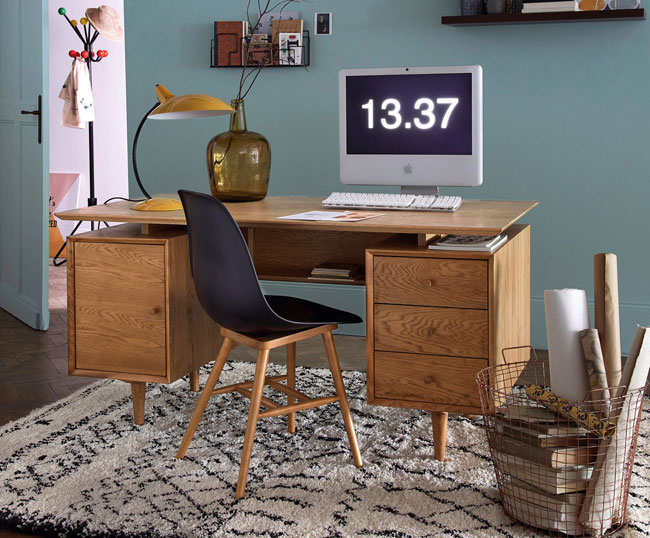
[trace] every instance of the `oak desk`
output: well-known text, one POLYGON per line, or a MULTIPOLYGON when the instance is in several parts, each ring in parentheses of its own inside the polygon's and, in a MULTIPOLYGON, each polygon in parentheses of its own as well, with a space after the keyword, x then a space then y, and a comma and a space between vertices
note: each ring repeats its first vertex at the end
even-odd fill
MULTIPOLYGON (((352 285, 366 285, 367 339, 367 397, 370 404, 422 409, 431 411, 436 457, 444 460, 447 412, 477 413, 481 410, 474 376, 479 369, 501 362, 501 348, 529 345, 529 226, 515 223, 538 204, 530 201, 466 201, 456 213, 389 211, 383 216, 359 222, 317 222, 277 220, 279 216, 321 209, 321 197, 269 197, 259 202, 226 204, 245 236, 260 280, 306 282, 313 267, 328 262, 365 266, 365 271, 352 285), (433 234, 464 234, 482 235, 508 234, 510 240, 493 253, 434 251, 425 247, 433 234)), ((121 379, 132 384, 134 400, 134 421, 143 423, 145 382, 170 382, 189 373, 195 390, 198 367, 214 359, 218 342, 218 327, 202 312, 192 288, 183 211, 133 212, 128 201, 56 213, 60 219, 132 223, 70 237, 68 277, 69 374, 121 379)), ((527 359, 523 354, 513 354, 511 360, 527 359)))

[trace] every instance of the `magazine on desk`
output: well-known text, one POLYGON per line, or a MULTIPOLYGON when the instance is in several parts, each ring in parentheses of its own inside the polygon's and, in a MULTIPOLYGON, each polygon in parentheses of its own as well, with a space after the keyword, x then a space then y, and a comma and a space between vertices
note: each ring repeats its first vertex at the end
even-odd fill
POLYGON ((477 251, 480 252, 492 252, 507 241, 507 235, 486 236, 464 235, 448 235, 433 244, 429 245, 428 249, 437 250, 477 251))
POLYGON ((366 212, 344 211, 335 212, 331 211, 308 211, 308 212, 278 217, 278 219, 289 220, 316 221, 357 222, 385 215, 382 213, 366 212))

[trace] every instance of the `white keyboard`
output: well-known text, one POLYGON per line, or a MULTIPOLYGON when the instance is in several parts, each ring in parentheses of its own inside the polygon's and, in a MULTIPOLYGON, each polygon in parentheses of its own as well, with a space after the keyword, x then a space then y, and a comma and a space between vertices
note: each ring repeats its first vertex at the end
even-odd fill
POLYGON ((322 206, 327 208, 350 209, 406 210, 411 211, 455 211, 461 206, 462 198, 457 196, 390 194, 351 193, 345 192, 333 192, 330 196, 323 200, 322 206))

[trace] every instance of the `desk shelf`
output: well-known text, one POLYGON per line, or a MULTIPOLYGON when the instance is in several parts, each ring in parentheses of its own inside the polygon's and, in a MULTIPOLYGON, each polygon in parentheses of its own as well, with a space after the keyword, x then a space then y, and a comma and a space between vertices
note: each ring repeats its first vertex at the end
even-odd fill
POLYGON ((628 9, 624 10, 590 11, 570 12, 530 13, 506 14, 490 14, 466 16, 442 16, 441 21, 442 25, 461 26, 473 26, 513 24, 547 23, 568 22, 606 21, 617 20, 645 20, 645 9, 628 9))

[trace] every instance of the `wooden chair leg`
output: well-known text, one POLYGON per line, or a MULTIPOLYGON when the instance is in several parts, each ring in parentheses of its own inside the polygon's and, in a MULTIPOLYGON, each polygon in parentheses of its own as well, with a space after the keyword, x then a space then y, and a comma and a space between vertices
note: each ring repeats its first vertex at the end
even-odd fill
POLYGON ((270 351, 267 349, 258 351, 254 383, 252 389, 252 393, 242 453, 235 498, 240 499, 244 497, 246 484, 258 417, 265 380, 267 366, 270 351))
POLYGON ((357 441, 346 393, 339 362, 334 343, 332 332, 328 331, 322 335, 330 368, 337 394, 340 398, 339 402, 354 461, 356 467, 361 468, 363 464, 357 441))
POLYGON ((220 349, 211 372, 192 417, 175 458, 183 459, 187 451, 210 398, 231 350, 233 346, 233 342, 230 338, 225 338, 220 349))
MULTIPOLYGON (((286 368, 287 366, 287 386, 292 389, 295 389, 295 376, 296 354, 296 343, 293 342, 287 345, 286 368)), ((288 433, 295 433, 295 412, 288 414, 288 433)), ((290 396, 288 398, 288 405, 294 404, 297 400, 290 396)))
POLYGON ((192 370, 189 375, 190 375, 190 390, 193 392, 199 392, 199 371, 197 368, 196 370, 192 370))
POLYGON ((145 405, 146 382, 131 382, 133 413, 133 421, 135 425, 144 425, 145 405))
POLYGON ((448 414, 447 412, 431 412, 432 420, 432 425, 434 445, 434 456, 436 460, 443 461, 445 460, 448 414))

